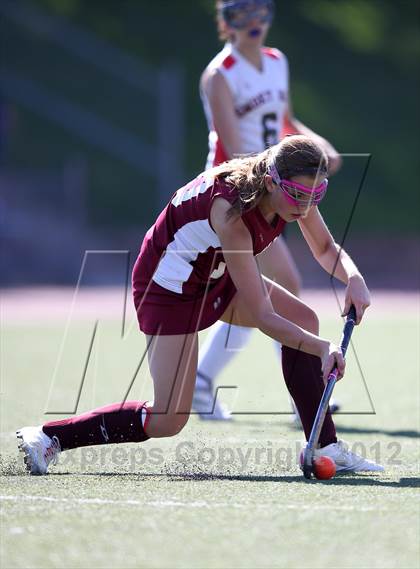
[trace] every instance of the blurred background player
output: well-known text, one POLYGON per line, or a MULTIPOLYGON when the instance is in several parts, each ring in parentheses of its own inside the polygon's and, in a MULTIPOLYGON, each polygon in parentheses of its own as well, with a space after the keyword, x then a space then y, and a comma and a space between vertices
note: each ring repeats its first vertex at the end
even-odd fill
MULTIPOLYGON (((287 57, 276 48, 263 47, 274 15, 274 0, 242 0, 220 1, 216 3, 219 38, 227 42, 224 47, 208 65, 202 75, 200 83, 200 91, 209 130, 209 151, 206 170, 238 155, 257 153, 274 144, 286 133, 299 133, 313 137, 322 147, 328 156, 330 173, 335 173, 341 165, 341 158, 331 144, 294 117, 289 94, 289 73, 287 57)), ((215 381, 217 377, 238 351, 242 349, 250 339, 253 330, 219 321, 210 331, 200 352, 196 386, 193 403, 193 408, 202 419, 227 420, 232 417, 225 406, 215 399, 215 381)), ((273 244, 258 256, 259 266, 264 274, 298 296, 300 291, 300 275, 283 237, 279 236, 273 244), (277 267, 274 274, 268 267, 277 267)), ((331 400, 331 411, 339 410, 337 403, 331 400)), ((294 422, 300 423, 296 410, 292 402, 295 413, 294 422)), ((282 346, 275 341, 276 348, 279 353, 282 346)))

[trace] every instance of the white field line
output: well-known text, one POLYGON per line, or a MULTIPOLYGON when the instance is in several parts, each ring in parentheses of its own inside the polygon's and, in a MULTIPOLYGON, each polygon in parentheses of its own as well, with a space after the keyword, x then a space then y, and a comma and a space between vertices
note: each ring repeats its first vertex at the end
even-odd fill
MULTIPOLYGON (((226 502, 211 503, 202 500, 198 501, 185 502, 173 500, 142 501, 138 500, 118 500, 94 498, 58 498, 46 496, 26 495, 17 496, 15 495, 0 495, 0 502, 41 502, 60 503, 72 505, 103 505, 126 506, 147 506, 157 508, 204 508, 208 509, 219 508, 226 508, 249 509, 249 504, 226 502)), ((391 511, 386 508, 379 508, 376 506, 366 506, 322 504, 279 504, 280 509, 293 510, 308 510, 312 511, 319 510, 368 512, 391 511)), ((251 507, 261 509, 272 508, 274 504, 272 502, 265 504, 255 504, 251 507)))

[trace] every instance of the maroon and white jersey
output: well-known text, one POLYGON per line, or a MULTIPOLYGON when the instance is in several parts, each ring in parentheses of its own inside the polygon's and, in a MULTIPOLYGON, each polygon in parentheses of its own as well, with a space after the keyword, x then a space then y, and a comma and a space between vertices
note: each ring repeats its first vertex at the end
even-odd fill
MULTIPOLYGON (((173 293, 189 297, 201 294, 208 284, 212 285, 225 277, 227 273, 219 239, 210 222, 210 211, 215 198, 222 197, 231 203, 237 199, 237 190, 222 180, 216 180, 204 172, 191 182, 177 191, 152 227, 146 233, 140 253, 144 260, 142 277, 149 277, 159 286, 173 293)), ((260 254, 282 231, 286 222, 277 215, 272 224, 268 223, 257 207, 242 214, 242 218, 248 229, 252 238, 254 256, 260 254)))
MULTIPOLYGON (((139 324, 142 331, 151 335, 167 335, 191 333, 207 328, 221 318, 236 292, 236 288, 228 272, 218 236, 210 224, 210 214, 213 201, 218 197, 222 197, 232 204, 237 198, 237 190, 222 180, 215 179, 206 171, 174 194, 170 202, 146 234, 133 270, 133 295, 139 324)), ((286 222, 277 215, 270 225, 256 206, 241 216, 251 235, 254 255, 260 254, 282 231, 286 222)))
MULTIPOLYGON (((284 121, 284 115, 287 107, 289 84, 289 76, 287 58, 283 53, 276 49, 266 47, 262 49, 262 70, 260 71, 254 66, 234 47, 229 42, 220 53, 209 63, 207 70, 217 69, 224 77, 232 93, 236 115, 238 119, 240 143, 239 154, 247 154, 260 152, 279 141, 284 121)), ((225 161, 227 158, 222 145, 215 130, 211 109, 205 93, 201 91, 201 95, 209 129, 209 152, 207 160, 206 169, 225 161)))

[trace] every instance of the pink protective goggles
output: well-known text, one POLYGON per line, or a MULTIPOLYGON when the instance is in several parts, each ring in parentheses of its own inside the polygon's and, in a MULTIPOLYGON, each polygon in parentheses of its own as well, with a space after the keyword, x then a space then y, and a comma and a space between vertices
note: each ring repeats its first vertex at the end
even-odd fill
POLYGON ((299 183, 284 179, 281 179, 274 164, 271 164, 268 169, 268 173, 274 181, 282 190, 288 202, 294 206, 305 207, 310 207, 314 205, 318 205, 324 197, 328 186, 328 179, 325 179, 318 187, 309 188, 299 183))

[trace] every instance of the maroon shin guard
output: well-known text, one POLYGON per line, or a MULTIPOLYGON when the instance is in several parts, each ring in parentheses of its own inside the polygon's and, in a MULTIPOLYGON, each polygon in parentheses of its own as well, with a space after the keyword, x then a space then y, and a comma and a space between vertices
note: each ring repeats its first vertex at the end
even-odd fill
MULTIPOLYGON (((322 378, 321 362, 320 358, 282 345, 282 364, 286 385, 297 407, 304 430, 306 438, 309 439, 310 434, 313 424, 324 389, 324 384, 322 378)), ((320 436, 319 443, 321 447, 337 441, 335 427, 331 415, 328 410, 320 436)))
POLYGON ((108 405, 67 419, 45 423, 42 428, 45 434, 50 437, 57 436, 62 450, 66 450, 85 446, 126 442, 142 442, 149 438, 144 431, 141 414, 145 402, 133 401, 108 405))

